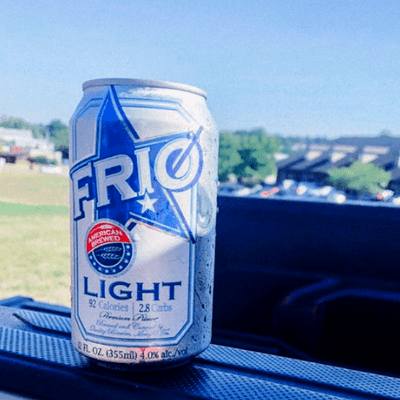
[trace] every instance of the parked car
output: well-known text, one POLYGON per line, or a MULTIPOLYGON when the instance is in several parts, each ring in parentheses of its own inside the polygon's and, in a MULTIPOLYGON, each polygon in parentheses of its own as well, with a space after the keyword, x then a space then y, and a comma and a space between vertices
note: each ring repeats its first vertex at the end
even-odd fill
POLYGON ((306 194, 308 192, 309 186, 304 183, 299 183, 297 187, 296 192, 297 195, 302 196, 306 194))
POLYGON ((219 184, 218 190, 218 194, 220 195, 233 194, 236 192, 246 188, 245 186, 238 183, 227 182, 223 182, 219 184))
POLYGON ((295 195, 297 186, 295 181, 294 180, 286 179, 285 181, 284 179, 279 187, 279 192, 278 190, 277 194, 282 195, 295 195))
POLYGON ((324 186, 318 189, 318 193, 317 195, 318 197, 327 198, 331 193, 334 189, 332 186, 324 186))
POLYGON ((333 202, 337 204, 342 204, 346 202, 347 198, 346 193, 342 191, 338 190, 332 190, 328 196, 327 195, 327 200, 333 202))
POLYGON ((394 196, 392 197, 387 201, 390 203, 396 206, 400 206, 400 196, 396 196, 395 198, 394 196))
POLYGON ((377 194, 377 196, 376 196, 378 201, 387 201, 393 197, 394 196, 394 192, 391 190, 386 189, 377 194))
POLYGON ((271 188, 266 188, 259 193, 260 196, 265 198, 268 197, 272 196, 280 192, 280 188, 277 186, 275 186, 271 188))
POLYGON ((321 187, 314 183, 306 182, 301 182, 297 187, 296 193, 301 196, 305 196, 321 198, 327 198, 333 189, 333 187, 329 186, 325 186, 321 187))

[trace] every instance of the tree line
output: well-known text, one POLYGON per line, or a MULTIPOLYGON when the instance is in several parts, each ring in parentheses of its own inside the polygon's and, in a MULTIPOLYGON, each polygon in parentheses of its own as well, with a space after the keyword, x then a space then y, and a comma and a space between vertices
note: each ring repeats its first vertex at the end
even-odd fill
MULTIPOLYGON (((220 132, 219 143, 218 177, 221 182, 227 181, 232 176, 236 178, 243 184, 252 185, 264 181, 267 176, 276 174, 276 168, 274 154, 281 152, 289 155, 293 153, 292 145, 302 142, 306 144, 327 142, 326 138, 307 138, 287 137, 270 134, 260 127, 252 130, 224 131, 220 132)), ((391 174, 372 164, 363 164, 356 162, 349 167, 333 168, 328 171, 329 181, 333 186, 343 190, 350 190, 361 193, 377 193, 389 183, 391 174)), ((4 116, 0 120, 0 127, 19 129, 30 129, 35 138, 48 138, 55 146, 55 151, 61 151, 63 158, 68 158, 68 127, 60 119, 54 119, 48 124, 33 124, 19 118, 4 116)), ((389 136, 390 132, 385 134, 389 136)))
MULTIPOLYGON (((274 154, 280 152, 290 155, 294 152, 292 147, 297 143, 303 143, 307 145, 328 142, 323 138, 299 138, 270 135, 261 128, 249 131, 238 131, 234 132, 224 131, 220 133, 219 161, 218 172, 220 181, 227 181, 233 174, 241 183, 252 185, 264 181, 266 177, 276 173, 274 154)), ((371 163, 363 164, 357 161, 347 167, 328 169, 328 182, 335 188, 360 194, 364 193, 375 195, 387 187, 391 178, 391 173, 371 163)), ((391 133, 385 132, 387 137, 391 133)))
MULTIPOLYGON (((256 129, 248 131, 242 130, 234 132, 224 131, 220 133, 219 164, 218 166, 219 178, 222 181, 228 180, 230 175, 232 174, 245 183, 255 182, 264 180, 267 176, 276 173, 274 153, 278 152, 282 146, 281 142, 277 137, 270 135, 262 129, 256 129)), ((55 146, 55 151, 61 151, 64 158, 68 158, 68 127, 61 120, 57 119, 52 120, 49 124, 36 124, 30 123, 20 118, 3 116, 0 121, 0 127, 19 129, 30 129, 35 138, 48 138, 55 146)), ((289 152, 291 142, 287 140, 284 144, 289 152)))

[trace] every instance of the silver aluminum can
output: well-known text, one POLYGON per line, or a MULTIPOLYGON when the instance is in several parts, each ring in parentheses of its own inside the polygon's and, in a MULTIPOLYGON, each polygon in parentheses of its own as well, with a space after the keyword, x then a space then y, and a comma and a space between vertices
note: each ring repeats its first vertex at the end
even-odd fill
POLYGON ((70 142, 72 321, 72 342, 75 349, 100 365, 118 369, 150 370, 166 368, 184 363, 207 348, 211 340, 212 307, 215 235, 218 151, 218 132, 206 104, 206 97, 203 91, 194 87, 175 83, 128 79, 98 79, 83 83, 84 95, 70 121, 70 142))

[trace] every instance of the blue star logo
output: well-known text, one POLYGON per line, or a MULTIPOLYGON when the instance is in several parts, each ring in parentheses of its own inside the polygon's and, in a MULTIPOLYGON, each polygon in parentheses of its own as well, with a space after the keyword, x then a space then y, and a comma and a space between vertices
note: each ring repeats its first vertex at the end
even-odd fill
POLYGON ((82 168, 90 164, 92 170, 91 175, 82 180, 81 186, 88 185, 88 196, 83 200, 94 200, 96 219, 104 218, 117 221, 131 229, 138 223, 182 237, 195 243, 195 236, 187 219, 181 209, 182 202, 180 193, 191 190, 197 182, 201 174, 203 166, 203 157, 199 139, 203 129, 201 126, 195 131, 180 132, 163 136, 158 136, 147 139, 140 136, 134 127, 134 116, 128 119, 120 103, 115 89, 112 85, 102 104, 97 118, 96 147, 96 154, 78 163, 71 171, 71 176, 82 168))

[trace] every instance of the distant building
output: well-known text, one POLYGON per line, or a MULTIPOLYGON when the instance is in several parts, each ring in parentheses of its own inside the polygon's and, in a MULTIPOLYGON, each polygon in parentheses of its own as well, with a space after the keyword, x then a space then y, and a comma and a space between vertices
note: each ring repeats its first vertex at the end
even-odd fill
POLYGON ((396 193, 400 193, 400 138, 382 136, 380 137, 350 137, 340 138, 325 144, 319 144, 309 145, 305 150, 295 154, 281 161, 277 162, 277 183, 281 182, 285 179, 292 179, 296 181, 302 181, 315 182, 322 185, 328 183, 328 170, 332 168, 348 167, 357 160, 363 163, 372 163, 386 171, 390 171, 392 176, 388 188, 395 191, 396 193))
POLYGON ((58 153, 54 151, 54 144, 47 140, 46 139, 34 138, 31 130, 25 129, 16 129, 0 127, 0 157, 5 158, 7 162, 15 163, 19 159, 40 156, 44 156, 50 159, 59 159, 58 153))

